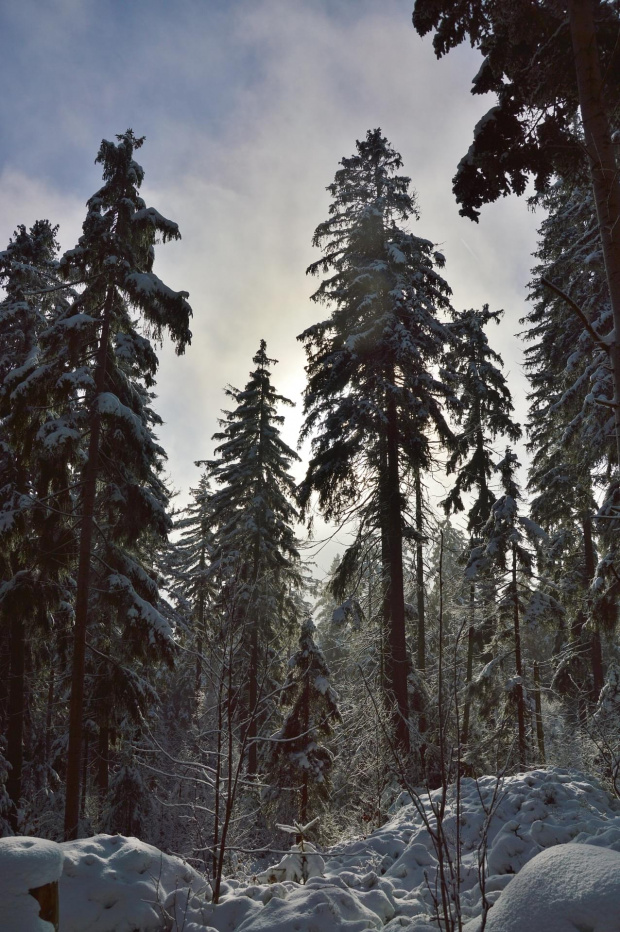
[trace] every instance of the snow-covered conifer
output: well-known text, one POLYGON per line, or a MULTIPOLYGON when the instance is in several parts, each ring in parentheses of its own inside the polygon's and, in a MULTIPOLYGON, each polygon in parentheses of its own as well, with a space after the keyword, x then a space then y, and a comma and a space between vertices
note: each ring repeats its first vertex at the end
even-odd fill
POLYGON ((329 786, 329 774, 333 763, 332 754, 322 741, 331 735, 333 725, 340 720, 337 695, 329 682, 330 672, 324 657, 314 639, 316 628, 310 616, 303 622, 299 642, 299 648, 289 661, 289 672, 283 688, 282 701, 289 709, 282 727, 273 739, 271 787, 273 796, 302 785, 298 800, 298 821, 304 824, 327 793, 329 786))
POLYGON ((48 416, 37 432, 37 443, 56 463, 73 462, 80 488, 75 504, 79 535, 67 781, 66 835, 74 838, 78 822, 86 634, 94 619, 95 601, 121 620, 126 639, 142 652, 154 644, 169 650, 170 627, 157 609, 157 582, 143 547, 149 535, 165 537, 170 523, 166 513, 167 493, 160 475, 164 454, 151 429, 159 420, 151 408, 151 392, 158 363, 150 341, 140 330, 145 329, 158 338, 166 329, 181 353, 190 338, 187 293, 171 291, 152 271, 155 241, 179 238, 178 226, 147 206, 138 192, 145 173, 132 156, 142 143, 129 129, 114 142, 103 140, 96 160, 103 166, 103 185, 87 202, 88 211, 79 243, 60 258, 59 271, 73 286, 73 293, 40 335, 40 357, 12 388, 12 396, 24 398, 34 409, 43 404, 48 416), (90 587, 96 573, 97 586, 90 587))
POLYGON ((291 463, 299 457, 281 438, 280 431, 284 418, 277 410, 279 405, 291 405, 290 401, 276 391, 271 382, 270 366, 276 362, 267 356, 266 344, 263 339, 253 361, 256 366, 243 390, 229 388, 226 393, 236 403, 220 422, 222 429, 213 436, 216 441, 215 458, 208 463, 210 476, 219 487, 214 492, 210 503, 214 534, 211 573, 234 604, 234 617, 229 621, 247 633, 244 678, 248 724, 248 773, 256 775, 258 764, 258 742, 259 723, 265 716, 259 709, 273 650, 281 645, 282 637, 298 617, 299 603, 295 595, 301 584, 298 549, 293 525, 297 517, 294 480, 289 471, 291 463))
MULTIPOLYGON (((332 196, 329 219, 317 226, 312 243, 323 250, 323 256, 309 267, 310 274, 325 275, 312 299, 331 307, 331 316, 307 329, 299 338, 306 346, 308 383, 305 392, 305 421, 302 437, 312 436, 312 455, 301 491, 302 505, 307 508, 313 490, 318 493, 319 505, 327 518, 342 517, 373 497, 382 537, 389 619, 389 678, 391 694, 398 710, 395 719, 399 743, 408 748, 407 658, 403 585, 402 537, 404 524, 403 479, 409 472, 419 478, 432 461, 430 437, 433 432, 444 444, 453 440, 445 415, 445 405, 457 404, 450 381, 435 369, 444 362, 444 348, 454 340, 451 332, 438 320, 438 312, 449 307, 450 288, 435 270, 445 262, 432 243, 409 232, 405 224, 418 213, 409 178, 398 174, 402 160, 377 128, 358 141, 356 154, 344 159, 328 191, 332 196)), ((424 666, 424 625, 420 616, 418 636, 418 665, 424 666)))
POLYGON ((522 625, 524 614, 534 592, 531 581, 535 568, 533 548, 546 538, 544 531, 529 518, 519 513, 520 490, 515 477, 515 472, 519 465, 517 457, 508 447, 505 456, 495 467, 500 474, 504 494, 493 503, 490 517, 481 532, 480 543, 472 549, 466 575, 472 582, 484 575, 494 576, 499 600, 499 625, 494 637, 497 645, 496 649, 502 664, 504 652, 507 658, 513 654, 515 675, 509 682, 508 694, 515 700, 517 719, 518 763, 523 770, 527 766, 528 746, 526 712, 525 669, 522 646, 522 625), (510 649, 505 653, 505 642, 510 643, 510 649))
POLYGON ((25 662, 28 642, 33 649, 36 632, 44 632, 50 643, 50 612, 58 607, 66 596, 65 583, 70 556, 67 512, 70 508, 68 488, 71 483, 68 469, 50 470, 45 458, 38 455, 37 433, 45 417, 45 407, 33 410, 13 395, 14 385, 37 364, 40 337, 58 296, 56 229, 47 221, 38 221, 28 230, 23 226, 18 228, 5 251, 0 254, 0 281, 6 294, 0 305, 0 579, 0 616, 5 621, 0 638, 0 654, 8 688, 5 702, 0 700, 0 715, 7 738, 8 792, 13 804, 10 814, 15 829, 22 788, 24 729, 28 711, 26 704, 25 662))

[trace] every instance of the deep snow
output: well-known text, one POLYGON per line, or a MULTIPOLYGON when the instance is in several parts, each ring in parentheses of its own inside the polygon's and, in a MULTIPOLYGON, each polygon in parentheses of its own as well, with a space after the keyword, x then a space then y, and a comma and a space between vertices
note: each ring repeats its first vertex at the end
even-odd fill
MULTIPOLYGON (((252 876, 230 878, 223 884, 220 904, 209 904, 210 889, 192 868, 137 840, 114 836, 102 836, 57 846, 65 858, 60 884, 61 932, 152 932, 156 930, 238 932, 362 932, 368 930, 436 932, 435 909, 437 859, 432 839, 411 799, 403 793, 393 806, 389 821, 369 837, 354 839, 318 855, 308 846, 303 855, 297 850, 281 865, 252 876), (304 885, 292 879, 296 871, 310 877, 304 885), (322 876, 316 876, 321 857, 322 876)), ((461 905, 465 932, 479 932, 483 899, 478 880, 481 834, 487 825, 487 858, 486 901, 491 904, 485 929, 491 932, 620 932, 620 804, 592 779, 568 770, 548 769, 507 777, 499 785, 493 776, 461 782, 461 905)), ((0 840, 0 878, 4 877, 4 864, 13 857, 14 839, 0 840)), ((445 823, 448 838, 454 839, 456 828, 454 800, 450 798, 445 823)), ((8 924, 0 912, 0 929, 13 932, 23 927, 8 924)), ((24 891, 13 890, 15 902, 24 891)), ((430 813, 428 795, 422 802, 430 813)))

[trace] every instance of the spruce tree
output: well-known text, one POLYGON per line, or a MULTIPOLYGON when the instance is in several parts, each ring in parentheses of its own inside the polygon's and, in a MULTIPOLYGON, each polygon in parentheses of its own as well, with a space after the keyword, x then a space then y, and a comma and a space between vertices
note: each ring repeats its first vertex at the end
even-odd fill
POLYGON ((270 366, 277 362, 267 356, 265 340, 261 340, 249 381, 243 390, 229 388, 226 393, 236 404, 220 422, 222 430, 213 436, 216 441, 215 458, 208 463, 210 476, 219 487, 211 498, 212 520, 215 531, 211 570, 234 603, 234 617, 230 622, 248 632, 249 642, 245 659, 244 690, 246 694, 248 773, 255 776, 258 768, 258 732, 264 716, 259 709, 271 651, 280 645, 284 634, 296 617, 298 609, 295 593, 301 586, 298 548, 293 526, 297 517, 294 480, 289 472, 290 464, 299 457, 280 437, 280 428, 285 418, 277 412, 278 406, 293 404, 276 391, 271 382, 270 366))
POLYGON ((495 637, 498 643, 509 637, 512 642, 515 676, 511 683, 510 695, 514 696, 517 718, 518 763, 522 770, 527 769, 528 749, 526 713, 525 674, 522 645, 522 621, 525 605, 533 593, 530 581, 535 569, 533 547, 546 537, 542 529, 526 516, 519 513, 520 490, 515 478, 515 472, 519 465, 516 455, 507 447, 505 457, 495 466, 501 477, 504 494, 493 503, 490 517, 482 531, 480 543, 472 550, 466 574, 474 582, 480 575, 494 574, 499 597, 499 625, 495 637), (503 628, 504 620, 512 628, 511 633, 503 628))
MULTIPOLYGON (((381 535, 385 581, 385 613, 389 634, 388 679, 396 713, 395 725, 400 746, 409 748, 408 663, 405 635, 402 540, 405 523, 403 481, 407 475, 416 475, 419 496, 421 477, 432 461, 430 438, 433 434, 448 445, 453 438, 445 416, 445 405, 457 404, 449 380, 435 370, 444 360, 444 347, 453 340, 451 332, 438 320, 438 311, 449 308, 450 288, 435 270, 445 262, 430 242, 410 234, 405 225, 418 212, 408 177, 398 174, 402 160, 378 129, 368 132, 351 158, 344 158, 329 191, 332 196, 329 219, 317 227, 312 242, 323 250, 323 257, 309 266, 308 273, 325 276, 312 299, 331 307, 331 316, 301 333, 308 359, 302 438, 313 435, 312 455, 301 491, 301 504, 307 511, 312 492, 317 491, 319 506, 327 518, 342 518, 372 506, 381 535)), ((418 665, 424 667, 424 612, 419 613, 418 665)))
MULTIPOLYGON (((523 335, 530 344, 526 349, 526 370, 531 383, 528 449, 532 456, 528 486, 533 495, 532 515, 550 535, 548 576, 566 610, 570 626, 567 645, 562 651, 555 683, 565 692, 573 692, 574 685, 591 678, 594 700, 603 686, 601 638, 602 628, 614 629, 616 597, 608 583, 592 590, 597 560, 596 485, 609 470, 615 458, 613 409, 608 404, 613 395, 607 343, 612 322, 600 237, 590 191, 582 176, 574 180, 559 180, 542 201, 549 212, 542 224, 530 292, 534 307, 523 320, 529 325, 523 335), (569 294, 587 317, 588 331, 560 294, 569 294), (546 288, 544 280, 552 280, 561 293, 546 288)), ((615 543, 613 533, 608 552, 614 563, 615 543)), ((614 524, 607 519, 600 524, 611 529, 614 524)), ((560 628, 558 642, 566 638, 560 628)))
POLYGON ((85 695, 86 639, 100 610, 119 613, 127 636, 141 653, 149 642, 171 652, 170 627, 157 609, 157 579, 149 564, 150 536, 164 538, 170 525, 166 510, 168 495, 160 475, 165 454, 154 438, 152 427, 160 421, 151 408, 151 391, 158 362, 149 339, 139 331, 144 328, 157 338, 167 329, 181 353, 191 336, 188 326, 190 311, 185 292, 173 292, 152 272, 155 241, 179 238, 178 226, 144 204, 138 192, 145 174, 132 155, 143 143, 130 129, 114 142, 103 140, 96 160, 103 166, 104 185, 88 200, 82 238, 60 259, 59 271, 75 288, 40 338, 41 348, 38 367, 25 375, 18 389, 35 410, 44 405, 48 417, 37 433, 37 442, 55 464, 73 463, 79 485, 75 505, 79 529, 65 820, 66 838, 77 837, 81 771, 82 723, 85 695))
POLYGON ((0 279, 6 295, 0 305, 0 545, 0 615, 6 622, 0 640, 2 680, 7 684, 6 699, 0 702, 0 715, 7 738, 8 792, 12 802, 10 817, 15 830, 21 798, 25 719, 27 715, 25 675, 28 645, 37 631, 45 632, 49 641, 50 612, 58 607, 66 596, 65 583, 68 567, 66 516, 70 478, 67 470, 52 471, 45 459, 34 451, 37 432, 45 418, 45 409, 32 411, 21 396, 19 386, 22 379, 37 367, 40 335, 44 331, 58 295, 56 229, 47 221, 38 221, 28 230, 23 226, 18 228, 5 251, 0 254, 0 279))
POLYGON ((180 612, 190 618, 185 639, 195 655, 195 680, 193 694, 197 703, 203 679, 203 654, 207 639, 207 610, 215 598, 214 583, 211 572, 211 565, 215 544, 212 510, 212 493, 206 472, 201 477, 197 488, 191 489, 192 501, 177 517, 174 528, 179 532, 178 540, 169 546, 164 558, 167 586, 179 608, 180 612))
POLYGON ((565 3, 543 0, 534 6, 527 0, 502 0, 472 4, 440 0, 415 0, 413 25, 421 36, 434 31, 434 49, 439 58, 467 39, 485 58, 472 83, 472 94, 496 93, 498 101, 476 125, 472 145, 459 164, 453 187, 463 214, 477 220, 482 205, 512 192, 522 195, 531 176, 538 194, 548 190, 554 176, 570 177, 587 167, 596 215, 615 334, 608 346, 613 382, 615 460, 620 464, 620 190, 612 132, 620 79, 616 54, 620 18, 616 5, 598 0, 569 0, 565 3))
POLYGON ((329 787, 329 773, 333 764, 332 754, 322 741, 331 735, 333 726, 341 718, 338 706, 338 698, 329 681, 330 672, 324 657, 314 639, 316 628, 310 616, 303 622, 299 642, 299 648, 289 661, 289 672, 283 688, 282 701, 289 709, 282 727, 274 737, 272 757, 274 792, 278 795, 282 790, 300 786, 298 820, 302 825, 309 821, 310 810, 326 797, 329 787))

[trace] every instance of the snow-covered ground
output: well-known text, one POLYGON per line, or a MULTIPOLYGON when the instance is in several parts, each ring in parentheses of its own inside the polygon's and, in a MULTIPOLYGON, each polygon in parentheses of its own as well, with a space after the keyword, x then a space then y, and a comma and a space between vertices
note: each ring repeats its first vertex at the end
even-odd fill
MULTIPOLYGON (((210 889, 193 869, 136 840, 108 835, 58 846, 65 858, 60 884, 61 932, 149 932, 153 930, 239 932, 363 932, 367 930, 436 932, 437 864, 435 845, 414 804, 404 793, 394 806, 390 820, 372 835, 343 844, 323 853, 322 876, 315 867, 304 871, 309 878, 305 884, 289 878, 300 873, 304 855, 308 862, 319 855, 293 853, 280 871, 265 871, 254 877, 228 879, 223 885, 220 904, 209 904, 210 889)), ((484 903, 478 880, 481 836, 487 827, 485 900, 491 904, 486 925, 486 932, 620 932, 620 803, 589 778, 568 770, 548 769, 506 777, 499 787, 494 776, 462 782, 460 828, 462 862, 460 899, 465 932, 479 932, 484 903)), ((444 824, 449 840, 457 837, 454 799, 450 799, 444 824)), ((4 859, 13 857, 16 840, 0 840, 0 877, 4 878, 4 859)), ((0 911, 0 930, 30 932, 36 925, 7 925, 0 911)))

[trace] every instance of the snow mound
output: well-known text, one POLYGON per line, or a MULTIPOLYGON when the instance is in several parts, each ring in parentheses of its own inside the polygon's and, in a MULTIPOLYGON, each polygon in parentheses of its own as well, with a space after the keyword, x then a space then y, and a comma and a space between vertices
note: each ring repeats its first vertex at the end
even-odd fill
POLYGON ((59 887, 60 909, 60 932, 158 932, 162 929, 187 932, 204 932, 204 909, 212 893, 205 879, 180 859, 166 854, 140 840, 117 835, 99 835, 88 839, 64 843, 58 846, 64 854, 64 868, 59 887))
MULTIPOLYGON (((580 844, 562 844, 540 853, 523 868, 490 912, 486 928, 487 932, 582 932, 618 932, 620 928, 620 854, 612 850, 580 844)), ((467 923, 466 932, 477 932, 480 923, 467 923)))
POLYGON ((28 891, 58 880, 63 868, 63 854, 58 845, 53 842, 35 838, 17 836, 0 839, 0 929, 15 932, 53 932, 53 925, 39 918, 39 903, 30 895, 28 891))
POLYGON ((294 844, 289 852, 281 859, 279 864, 270 868, 258 875, 259 882, 272 884, 288 880, 305 883, 309 879, 313 877, 319 877, 323 875, 324 861, 314 845, 306 841, 303 846, 299 844, 294 844))
MULTIPOLYGON (((508 898, 515 878, 534 858, 544 866, 546 855, 568 851, 574 857, 581 856, 582 891, 593 887, 614 862, 620 884, 620 803, 590 778, 569 770, 551 768, 518 774, 499 781, 494 777, 461 780, 461 813, 458 822, 454 790, 450 790, 444 826, 454 857, 458 827, 461 855, 460 901, 467 932, 477 932, 485 898, 490 907, 487 929, 491 932, 574 932, 578 929, 599 932, 620 932, 620 903, 614 910, 615 926, 606 912, 615 895, 612 891, 601 905, 598 918, 576 925, 532 925, 529 912, 519 925, 524 900, 514 887, 515 906, 508 898), (488 868, 484 899, 479 884, 478 869, 482 838, 486 836, 488 868), (503 918, 506 909, 517 917, 509 928, 503 918)), ((356 839, 324 853, 323 876, 310 878, 304 887, 283 876, 282 882, 269 885, 264 880, 281 879, 268 870, 254 877, 248 886, 239 881, 224 882, 220 904, 207 907, 207 925, 221 932, 257 932, 268 929, 272 932, 328 932, 339 927, 351 931, 380 928, 385 932, 437 930, 437 857, 432 838, 420 814, 423 810, 433 825, 432 806, 438 803, 439 791, 422 794, 416 803, 404 792, 394 805, 389 821, 369 837, 356 839)), ((552 892, 555 874, 565 869, 549 868, 537 894, 559 902, 565 895, 564 878, 558 878, 557 893, 552 892)), ((534 874, 535 867, 524 874, 525 881, 534 874)), ((560 922, 562 914, 556 911, 555 919, 560 922)))

